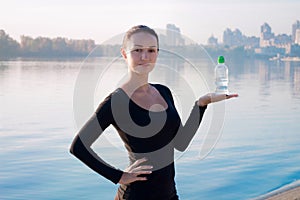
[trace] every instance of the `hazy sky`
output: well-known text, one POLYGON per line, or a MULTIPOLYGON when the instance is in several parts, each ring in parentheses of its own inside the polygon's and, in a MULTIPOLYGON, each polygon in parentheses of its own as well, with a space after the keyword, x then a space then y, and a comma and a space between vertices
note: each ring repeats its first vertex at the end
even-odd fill
POLYGON ((207 40, 212 34, 221 42, 223 31, 227 28, 234 29, 239 28, 246 36, 259 36, 260 27, 265 21, 269 24, 275 34, 279 34, 284 33, 291 34, 292 25, 296 20, 300 20, 300 0, 180 0, 174 1, 168 0, 134 1, 114 0, 86 0, 82 1, 76 0, 49 0, 45 1, 37 0, 1 0, 0 7, 0 29, 1 29, 18 41, 21 35, 36 37, 40 36, 53 38, 56 37, 65 37, 75 39, 94 39, 98 45, 118 34, 124 32, 133 25, 144 24, 154 28, 164 29, 167 23, 173 23, 181 29, 181 33, 198 43, 205 44, 207 40))

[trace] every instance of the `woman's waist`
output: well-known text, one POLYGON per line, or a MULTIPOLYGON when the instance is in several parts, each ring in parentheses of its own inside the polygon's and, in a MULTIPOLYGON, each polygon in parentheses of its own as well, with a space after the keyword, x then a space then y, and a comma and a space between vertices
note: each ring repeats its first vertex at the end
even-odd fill
POLYGON ((172 198, 177 193, 176 190, 174 178, 168 179, 165 178, 161 180, 152 177, 152 178, 148 177, 150 178, 146 181, 137 181, 128 185, 121 185, 119 188, 119 194, 123 194, 120 196, 126 197, 128 197, 124 199, 141 199, 145 200, 149 199, 154 200, 152 199, 159 200, 163 200, 172 198))
POLYGON ((130 152, 128 153, 130 164, 130 165, 140 159, 145 158, 148 160, 144 162, 140 165, 149 165, 153 167, 152 170, 154 171, 161 170, 170 166, 175 167, 173 166, 174 160, 174 149, 172 148, 167 148, 162 150, 146 153, 136 153, 130 152))

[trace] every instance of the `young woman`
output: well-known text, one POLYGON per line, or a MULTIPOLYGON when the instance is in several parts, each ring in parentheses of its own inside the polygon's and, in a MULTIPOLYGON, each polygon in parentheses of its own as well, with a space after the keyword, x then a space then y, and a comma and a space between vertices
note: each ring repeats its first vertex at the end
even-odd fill
POLYGON ((157 33, 152 29, 143 25, 131 27, 124 37, 121 53, 127 64, 129 69, 129 78, 125 83, 114 91, 101 103, 96 111, 79 132, 71 145, 70 152, 92 169, 109 180, 116 184, 120 184, 115 199, 150 200, 169 200, 178 199, 174 179, 175 175, 174 162, 174 149, 181 151, 185 150, 199 127, 202 118, 208 104, 237 96, 237 94, 230 95, 216 94, 208 94, 201 97, 196 101, 192 109, 189 117, 185 124, 183 125, 175 107, 171 92, 166 86, 159 84, 153 84, 148 82, 148 76, 155 66, 159 50, 159 43, 157 33), (130 163, 129 167, 124 170, 117 169, 104 161, 92 150, 91 146, 109 125, 113 125, 118 132, 128 152, 130 163))

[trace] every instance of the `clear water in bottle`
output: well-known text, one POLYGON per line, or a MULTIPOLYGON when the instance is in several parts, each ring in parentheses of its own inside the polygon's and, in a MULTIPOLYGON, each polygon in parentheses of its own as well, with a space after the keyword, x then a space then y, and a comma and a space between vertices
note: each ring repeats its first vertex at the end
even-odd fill
POLYGON ((221 94, 227 94, 229 93, 228 86, 228 81, 229 83, 228 76, 228 68, 225 64, 225 60, 223 56, 219 56, 218 59, 218 63, 216 67, 215 68, 215 77, 216 91, 214 92, 221 94))

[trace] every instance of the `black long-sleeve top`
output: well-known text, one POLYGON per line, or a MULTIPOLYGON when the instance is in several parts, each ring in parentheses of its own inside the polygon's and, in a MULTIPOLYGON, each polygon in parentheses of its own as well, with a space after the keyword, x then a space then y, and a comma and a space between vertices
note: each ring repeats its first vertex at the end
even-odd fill
POLYGON ((176 191, 174 179, 175 175, 174 162, 174 148, 180 151, 184 151, 187 147, 197 130, 199 126, 207 106, 201 107, 195 104, 184 126, 182 125, 181 120, 175 107, 173 98, 169 89, 165 86, 158 84, 150 84, 157 89, 166 102, 168 106, 164 111, 153 112, 145 109, 134 103, 122 89, 118 88, 105 99, 99 106, 96 111, 75 137, 70 149, 70 152, 92 169, 114 183, 118 183, 124 171, 115 168, 104 161, 92 150, 91 146, 109 125, 113 125, 118 132, 125 145, 128 152, 131 165, 136 160, 145 157, 147 158, 145 165, 153 165, 153 172, 147 176, 147 181, 139 181, 126 185, 120 185, 118 192, 119 198, 124 199, 169 199, 176 194, 176 191))

